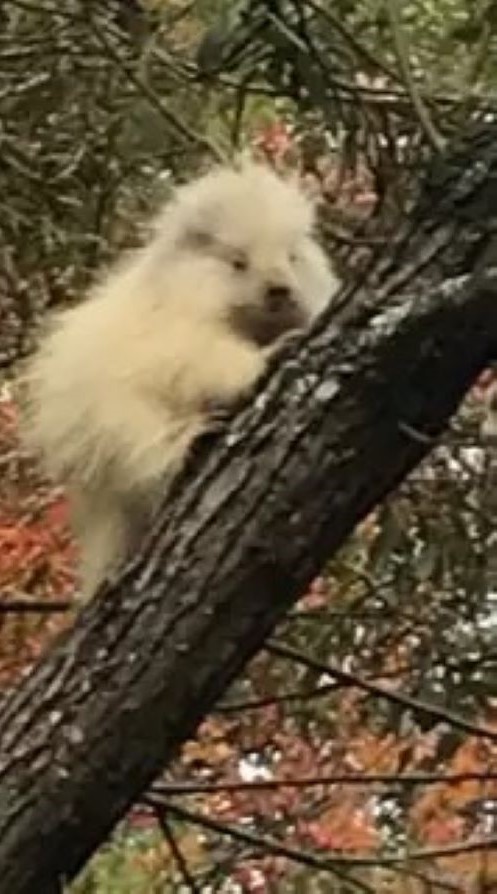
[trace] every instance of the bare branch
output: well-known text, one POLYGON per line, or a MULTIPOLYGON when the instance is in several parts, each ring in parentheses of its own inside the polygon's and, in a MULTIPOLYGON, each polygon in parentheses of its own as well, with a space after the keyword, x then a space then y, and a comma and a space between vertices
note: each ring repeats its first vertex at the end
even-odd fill
POLYGON ((416 714, 429 715, 437 720, 448 724, 455 729, 461 730, 475 736, 497 743, 497 730, 481 726, 468 720, 441 706, 432 705, 413 697, 363 679, 356 675, 331 665, 326 664, 306 655, 297 649, 273 641, 266 645, 266 649, 274 655, 296 661, 317 672, 328 675, 339 682, 350 686, 354 686, 374 696, 388 700, 412 711, 416 714))
POLYGON ((444 145, 444 140, 438 132, 422 99, 412 72, 409 59, 409 50, 401 20, 399 4, 399 0, 386 0, 386 7, 389 14, 393 36, 400 68, 404 78, 406 86, 411 97, 412 102, 424 131, 434 149, 440 151, 444 145))
POLYGON ((390 788, 401 786, 409 787, 433 785, 459 785, 466 782, 488 782, 497 780, 497 772, 442 773, 362 774, 325 774, 307 778, 275 779, 267 779, 250 782, 177 782, 155 783, 151 792, 168 796, 179 795, 204 794, 220 792, 235 792, 268 791, 286 788, 309 788, 335 785, 356 786, 380 786, 390 788))

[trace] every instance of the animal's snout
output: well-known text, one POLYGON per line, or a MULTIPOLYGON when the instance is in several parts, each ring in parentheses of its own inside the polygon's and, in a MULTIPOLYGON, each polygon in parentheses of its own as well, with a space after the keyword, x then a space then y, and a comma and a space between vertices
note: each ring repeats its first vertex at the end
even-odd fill
POLYGON ((267 287, 265 294, 265 301, 267 309, 272 313, 280 313, 283 311, 287 311, 296 302, 292 291, 289 286, 282 284, 274 284, 267 287))

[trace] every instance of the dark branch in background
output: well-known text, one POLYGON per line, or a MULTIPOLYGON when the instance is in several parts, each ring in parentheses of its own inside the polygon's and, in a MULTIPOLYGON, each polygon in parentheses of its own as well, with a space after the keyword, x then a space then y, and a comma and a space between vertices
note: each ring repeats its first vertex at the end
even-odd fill
POLYGON ((497 780, 497 772, 444 773, 413 773, 391 774, 371 773, 354 775, 345 773, 319 775, 315 777, 283 779, 259 780, 251 782, 202 782, 167 782, 154 784, 152 793, 168 796, 238 792, 267 791, 289 788, 306 788, 336 785, 359 786, 383 786, 389 788, 400 786, 410 787, 432 785, 457 785, 467 782, 487 782, 497 780))
POLYGON ((256 710, 273 705, 297 702, 308 701, 315 698, 321 698, 344 687, 339 683, 319 686, 309 689, 303 689, 285 692, 280 695, 249 699, 242 701, 237 701, 222 703, 216 706, 216 713, 223 714, 230 714, 256 710))
POLYGON ((167 816, 167 810, 157 804, 155 807, 155 813, 160 827, 168 844, 177 866, 184 885, 191 894, 200 894, 200 890, 188 867, 188 863, 182 852, 167 816))
MULTIPOLYGON (((348 866, 348 859, 342 860, 339 855, 336 859, 329 859, 280 843, 275 840, 202 815, 185 808, 151 795, 145 799, 145 804, 156 810, 161 807, 173 816, 190 823, 198 825, 217 833, 224 835, 228 834, 231 838, 243 844, 248 845, 264 852, 287 858, 293 862, 305 866, 327 872, 339 879, 352 883, 359 891, 370 892, 370 887, 342 870, 341 866, 348 866)), ((365 865, 359 863, 355 866, 365 865)))
POLYGON ((118 68, 122 71, 137 90, 159 113, 169 127, 185 142, 190 146, 196 146, 217 161, 224 161, 225 157, 220 148, 204 134, 197 133, 167 106, 164 101, 135 71, 135 67, 122 58, 117 50, 90 16, 89 24, 105 52, 106 56, 113 61, 118 68))
POLYGON ((421 700, 363 679, 354 674, 316 660, 312 656, 308 656, 296 649, 276 642, 271 642, 265 647, 271 654, 295 661, 321 674, 329 675, 343 685, 354 686, 373 696, 385 699, 410 710, 415 714, 428 715, 466 733, 497 743, 497 730, 480 726, 440 706, 428 704, 421 700))
POLYGON ((0 871, 8 894, 47 894, 61 877, 71 879, 116 822, 149 786, 290 607, 355 526, 424 457, 478 373, 496 352, 497 306, 495 301, 497 257, 493 210, 497 203, 497 144, 495 127, 473 131, 446 159, 435 164, 420 199, 391 255, 384 251, 360 289, 344 291, 341 312, 322 320, 307 338, 288 344, 260 387, 257 396, 193 462, 173 487, 139 556, 87 606, 73 626, 0 708, 0 871))
POLYGON ((444 142, 437 130, 422 99, 411 68, 409 56, 409 50, 401 20, 401 3, 397 0, 387 0, 386 5, 391 24, 394 43, 396 49, 400 70, 402 74, 414 108, 424 132, 434 149, 438 151, 443 148, 444 142))
POLYGON ((53 614, 64 613, 74 607, 73 602, 60 600, 56 601, 32 600, 28 598, 22 599, 17 598, 13 599, 8 598, 6 599, 0 599, 0 615, 15 614, 53 614))
POLYGON ((395 83, 400 80, 397 72, 388 66, 359 41, 358 41, 350 30, 344 26, 343 22, 322 5, 311 0, 306 0, 306 4, 315 14, 318 19, 320 18, 330 26, 331 32, 341 35, 344 40, 345 45, 349 47, 352 56, 365 62, 368 69, 379 71, 395 83))
MULTIPOLYGON (((160 805, 171 814, 192 824, 200 826, 223 835, 227 834, 234 839, 268 853, 284 857, 293 862, 328 873, 355 886, 361 891, 372 892, 371 887, 344 870, 368 867, 395 867, 406 877, 419 877, 418 873, 410 870, 409 861, 418 862, 482 850, 493 850, 497 844, 497 839, 489 838, 438 848, 428 848, 396 856, 376 857, 359 857, 336 854, 326 857, 287 845, 267 836, 259 835, 247 830, 219 821, 153 796, 149 796, 145 802, 154 809, 160 805)), ((436 879, 429 879, 430 884, 447 891, 459 891, 458 887, 436 879)))
MULTIPOLYGON (((357 133, 350 133, 349 137, 357 138, 357 145, 363 145, 372 129, 392 128, 385 121, 371 120, 363 106, 364 102, 384 103, 384 112, 396 129, 401 122, 404 139, 409 134, 414 139, 420 132, 430 147, 441 148, 441 130, 451 128, 452 114, 462 102, 460 96, 427 95, 416 84, 411 70, 403 27, 392 1, 389 12, 399 66, 398 71, 373 54, 330 10, 315 2, 287 2, 276 5, 265 0, 249 1, 237 7, 239 13, 227 21, 221 20, 208 29, 199 50, 203 57, 203 47, 215 39, 216 52, 213 56, 216 77, 223 83, 223 75, 237 69, 263 90, 269 82, 279 95, 292 97, 301 111, 318 111, 332 133, 339 129, 332 124, 346 124, 351 112, 343 110, 343 103, 352 101, 356 107, 353 112, 357 133), (361 71, 382 77, 383 87, 358 83, 356 76, 361 71)), ((475 109, 481 106, 491 107, 491 101, 475 95, 471 98, 475 109)))

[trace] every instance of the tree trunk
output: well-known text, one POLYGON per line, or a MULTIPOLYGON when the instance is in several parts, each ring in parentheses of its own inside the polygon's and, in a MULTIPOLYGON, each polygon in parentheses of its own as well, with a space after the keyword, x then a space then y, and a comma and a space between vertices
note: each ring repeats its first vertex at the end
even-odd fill
POLYGON ((447 159, 436 162, 398 244, 380 257, 341 315, 318 325, 308 338, 288 345, 258 390, 258 394, 196 458, 177 482, 136 560, 85 609, 74 625, 9 697, 0 712, 0 868, 3 890, 12 894, 53 894, 63 879, 71 878, 170 759, 326 561, 357 524, 426 454, 475 377, 495 351, 497 328, 497 252, 492 214, 497 205, 497 145, 493 128, 476 132, 447 159))

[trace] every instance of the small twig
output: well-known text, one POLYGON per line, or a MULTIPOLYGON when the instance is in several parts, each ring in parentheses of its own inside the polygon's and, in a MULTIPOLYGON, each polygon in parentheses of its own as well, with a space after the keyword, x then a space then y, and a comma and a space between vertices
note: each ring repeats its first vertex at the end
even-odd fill
POLYGON ((400 81, 397 73, 378 58, 365 46, 345 27, 339 17, 335 17, 328 9, 311 0, 306 0, 308 6, 316 15, 320 17, 349 44, 352 49, 357 56, 361 56, 368 66, 371 66, 390 78, 395 81, 400 81))
POLYGON ((415 712, 434 717, 440 722, 444 722, 456 728, 475 736, 497 742, 497 731, 478 725, 443 707, 430 704, 411 696, 401 694, 375 683, 369 682, 353 674, 333 665, 318 661, 293 648, 272 640, 265 645, 266 650, 275 655, 298 662, 308 668, 318 673, 328 675, 344 684, 354 686, 374 696, 383 698, 415 712))
MULTIPOLYGON (((318 854, 286 845, 269 836, 263 836, 230 824, 226 824, 177 805, 162 801, 156 797, 148 796, 143 802, 155 809, 157 804, 162 805, 171 813, 186 821, 222 835, 227 835, 241 843, 251 845, 266 852, 284 857, 294 862, 322 871, 330 872, 348 882, 356 885, 358 889, 372 894, 370 887, 339 870, 369 867, 388 867, 407 876, 416 874, 404 865, 412 861, 422 861, 484 850, 492 850, 497 847, 497 836, 438 848, 428 848, 403 854, 384 856, 354 856, 341 853, 335 854, 331 857, 322 857, 318 854)), ((443 890, 459 892, 460 888, 432 878, 429 882, 443 890)))
POLYGON ((189 869, 187 861, 181 849, 178 844, 176 837, 167 818, 167 809, 156 804, 154 811, 158 822, 168 844, 179 871, 188 890, 193 894, 201 894, 201 890, 198 886, 189 869))
MULTIPOLYGON (((185 5, 173 11, 170 17, 167 22, 168 28, 170 29, 174 27, 178 24, 191 13, 196 5, 197 0, 189 0, 185 5)), ((167 6, 166 6, 164 11, 167 11, 167 6)))
POLYGON ((217 161, 224 162, 226 157, 219 146, 203 134, 197 133, 178 117, 133 69, 121 56, 98 28, 90 15, 88 22, 96 38, 105 50, 109 57, 135 87, 161 115, 164 119, 178 134, 189 142, 195 144, 208 151, 217 161))
POLYGON ((432 147, 438 152, 444 148, 445 141, 436 128, 422 99, 412 72, 409 59, 409 51, 404 30, 402 26, 398 0, 385 0, 385 5, 389 16, 395 48, 400 69, 404 79, 406 88, 411 98, 412 103, 424 132, 432 147))
POLYGON ((252 710, 256 710, 275 705, 309 700, 322 697, 345 687, 342 683, 332 683, 308 689, 294 690, 283 693, 280 695, 272 695, 265 697, 250 699, 243 701, 222 703, 216 707, 215 713, 225 714, 238 713, 242 711, 252 710))
POLYGON ((154 784, 152 793, 170 796, 240 792, 279 790, 283 788, 292 788, 296 789, 335 785, 358 786, 385 786, 389 787, 404 786, 409 787, 431 785, 457 785, 468 782, 486 782, 497 781, 497 772, 467 772, 469 773, 449 774, 413 773, 409 774, 335 774, 304 778, 257 780, 250 782, 167 782, 154 784))
POLYGON ((234 98, 234 106, 230 129, 230 145, 234 154, 240 150, 243 132, 243 122, 246 106, 247 97, 249 92, 248 89, 252 75, 252 73, 248 73, 242 80, 234 98))
POLYGON ((204 816, 181 806, 167 802, 153 796, 147 796, 143 802, 154 809, 158 806, 181 819, 194 825, 198 825, 215 833, 228 836, 241 843, 275 855, 284 857, 295 863, 331 873, 341 880, 356 885, 357 889, 367 894, 374 894, 371 888, 339 869, 340 865, 348 865, 348 860, 340 855, 333 861, 319 856, 310 852, 288 846, 272 838, 260 835, 242 828, 220 822, 210 817, 204 816))

